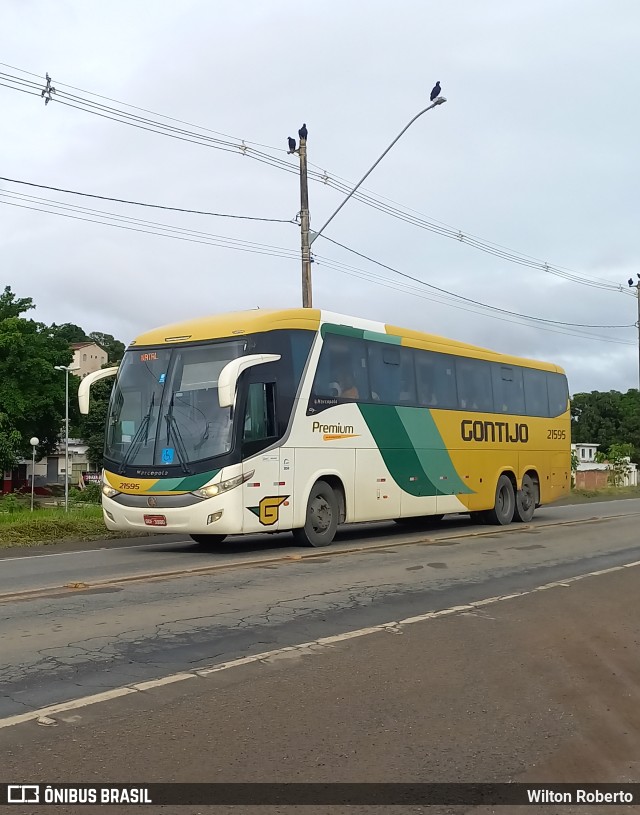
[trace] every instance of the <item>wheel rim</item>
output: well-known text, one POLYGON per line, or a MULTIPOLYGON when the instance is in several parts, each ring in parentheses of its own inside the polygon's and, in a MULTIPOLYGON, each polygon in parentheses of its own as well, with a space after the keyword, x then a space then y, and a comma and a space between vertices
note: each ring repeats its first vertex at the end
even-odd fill
POLYGON ((526 512, 530 510, 534 503, 533 498, 533 492, 532 487, 528 484, 524 484, 521 493, 521 503, 522 509, 526 512))
POLYGON ((332 508, 323 496, 318 495, 313 498, 310 504, 309 519, 315 533, 321 534, 327 531, 331 525, 332 519, 332 508))

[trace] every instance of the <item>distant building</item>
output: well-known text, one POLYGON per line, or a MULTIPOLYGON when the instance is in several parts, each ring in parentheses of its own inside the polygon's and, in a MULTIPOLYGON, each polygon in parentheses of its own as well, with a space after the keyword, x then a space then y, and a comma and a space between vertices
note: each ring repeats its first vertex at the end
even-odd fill
MULTIPOLYGON (((571 445, 572 452, 576 453, 578 460, 578 465, 575 475, 575 488, 580 489, 586 489, 591 490, 604 488, 609 485, 609 477, 611 473, 611 466, 607 461, 599 462, 595 460, 599 444, 584 443, 571 445)), ((638 476, 637 465, 627 457, 625 471, 622 475, 620 486, 638 486, 638 476)))
POLYGON ((101 369, 108 361, 108 357, 107 352, 94 342, 86 341, 88 342, 74 343, 70 346, 73 351, 74 357, 71 367, 75 369, 73 373, 82 378, 88 374, 101 369))

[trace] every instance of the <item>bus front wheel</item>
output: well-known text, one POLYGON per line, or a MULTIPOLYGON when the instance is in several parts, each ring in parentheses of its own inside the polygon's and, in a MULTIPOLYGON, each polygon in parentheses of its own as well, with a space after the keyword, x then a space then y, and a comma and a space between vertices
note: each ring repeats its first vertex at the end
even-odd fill
POLYGON ((337 497, 333 489, 325 481, 319 481, 314 484, 308 499, 306 513, 306 519, 304 527, 292 530, 294 538, 299 544, 316 547, 321 547, 330 545, 334 539, 337 528, 339 516, 339 506, 337 497))
POLYGON ((506 525, 510 524, 514 517, 515 509, 515 494, 512 482, 508 476, 504 474, 499 478, 496 490, 494 508, 486 512, 484 516, 488 524, 497 525, 506 525))
POLYGON ((227 536, 223 534, 198 534, 190 536, 195 543, 203 546, 214 545, 221 543, 225 540, 227 536))

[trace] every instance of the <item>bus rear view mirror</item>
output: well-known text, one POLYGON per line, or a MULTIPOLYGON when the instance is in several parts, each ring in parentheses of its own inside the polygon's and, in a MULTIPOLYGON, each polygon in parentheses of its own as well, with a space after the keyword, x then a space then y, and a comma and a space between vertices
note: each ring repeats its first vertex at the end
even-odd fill
POLYGON ((89 405, 90 389, 93 384, 98 381, 105 378, 116 375, 119 366, 102 369, 89 374, 82 379, 79 385, 78 392, 79 409, 81 414, 86 415, 89 413, 89 405))
POLYGON ((234 403, 237 383, 239 377, 242 372, 254 366, 271 362, 278 361, 281 357, 275 354, 255 354, 237 358, 229 362, 221 371, 218 380, 218 394, 219 404, 221 408, 232 407, 234 403))

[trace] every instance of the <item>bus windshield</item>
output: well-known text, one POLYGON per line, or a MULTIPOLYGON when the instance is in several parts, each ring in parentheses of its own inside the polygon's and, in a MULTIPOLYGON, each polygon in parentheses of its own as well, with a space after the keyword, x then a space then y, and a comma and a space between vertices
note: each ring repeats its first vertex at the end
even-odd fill
POLYGON ((198 346, 130 350, 126 353, 111 397, 105 443, 105 458, 120 465, 123 470, 127 466, 180 466, 189 473, 189 463, 218 456, 229 451, 231 444, 231 408, 220 408, 218 398, 218 376, 227 363, 245 353, 246 341, 225 341, 198 346))

